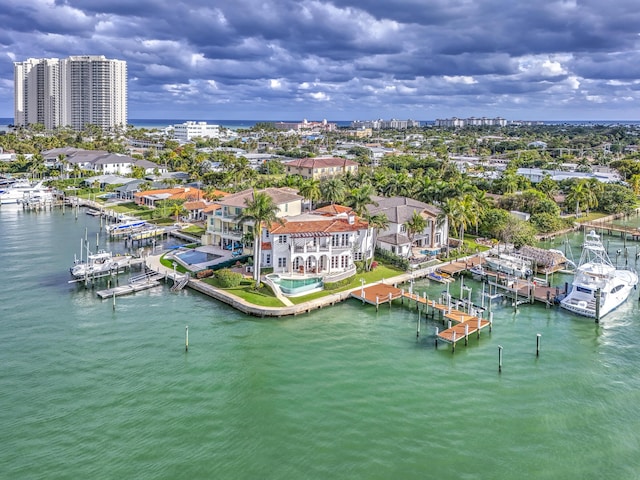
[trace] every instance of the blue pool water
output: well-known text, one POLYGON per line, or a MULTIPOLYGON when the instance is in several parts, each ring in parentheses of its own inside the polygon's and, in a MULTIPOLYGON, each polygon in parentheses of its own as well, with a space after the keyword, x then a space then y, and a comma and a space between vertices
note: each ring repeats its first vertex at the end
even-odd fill
POLYGON ((283 294, 288 295, 294 295, 306 292, 323 286, 322 278, 320 277, 303 278, 299 279, 293 278, 284 278, 277 274, 271 274, 267 277, 278 285, 283 294))
POLYGON ((189 265, 198 264, 209 262, 221 258, 221 255, 214 254, 195 250, 191 250, 175 255, 183 261, 189 265))

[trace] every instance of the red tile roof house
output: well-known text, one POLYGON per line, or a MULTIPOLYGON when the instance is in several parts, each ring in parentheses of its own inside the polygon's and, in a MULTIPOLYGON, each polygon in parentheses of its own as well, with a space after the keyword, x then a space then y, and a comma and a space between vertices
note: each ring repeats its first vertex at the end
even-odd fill
POLYGON ((373 252, 372 233, 367 222, 356 216, 350 208, 334 205, 305 214, 284 218, 282 225, 274 225, 269 232, 271 241, 264 252, 265 258, 265 266, 273 266, 274 273, 297 274, 318 274, 323 276, 325 281, 337 281, 356 274, 355 262, 371 259, 373 252))
POLYGON ((135 193, 134 198, 135 203, 147 206, 154 209, 156 201, 169 200, 194 201, 204 200, 206 193, 203 191, 194 187, 175 187, 177 188, 161 189, 144 191, 135 193))

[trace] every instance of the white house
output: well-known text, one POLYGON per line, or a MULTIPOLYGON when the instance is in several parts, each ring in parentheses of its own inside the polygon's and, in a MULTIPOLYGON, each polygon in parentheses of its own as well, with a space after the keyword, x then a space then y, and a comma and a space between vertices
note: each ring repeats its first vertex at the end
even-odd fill
POLYGON ((210 125, 202 121, 197 122, 195 121, 188 121, 184 123, 172 125, 174 131, 173 135, 176 140, 184 142, 188 142, 195 138, 220 138, 220 125, 210 125))
POLYGON ((63 165, 66 172, 72 172, 77 164, 80 169, 89 171, 93 174, 100 175, 107 175, 111 174, 120 175, 128 175, 132 173, 134 165, 135 166, 144 168, 145 174, 160 173, 164 173, 168 170, 164 167, 147 160, 133 158, 127 155, 112 153, 106 151, 96 150, 85 150, 67 147, 69 148, 58 148, 43 152, 42 154, 46 162, 52 162, 57 166, 63 165))
POLYGON ((283 219, 283 223, 274 225, 262 240, 264 265, 273 267, 275 273, 319 274, 331 279, 345 278, 356 273, 355 261, 369 260, 373 254, 372 234, 367 223, 355 215, 350 208, 334 205, 307 213, 283 219))

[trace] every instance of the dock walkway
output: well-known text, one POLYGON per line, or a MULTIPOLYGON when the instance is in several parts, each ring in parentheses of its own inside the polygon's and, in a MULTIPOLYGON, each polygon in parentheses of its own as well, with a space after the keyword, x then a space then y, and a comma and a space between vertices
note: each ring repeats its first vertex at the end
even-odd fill
POLYGON ((439 312, 439 316, 443 323, 447 320, 450 326, 442 331, 436 330, 436 346, 439 339, 452 345, 453 351, 457 342, 462 341, 467 345, 469 335, 476 333, 479 339, 481 330, 487 327, 492 330, 492 321, 484 319, 480 316, 465 312, 454 308, 450 305, 438 303, 434 300, 429 300, 425 295, 421 296, 387 284, 379 283, 351 291, 351 296, 365 303, 375 305, 377 309, 381 304, 390 303, 396 299, 414 301, 417 309, 424 307, 425 318, 429 316, 429 308, 431 308, 431 317, 435 319, 435 311, 439 312))
POLYGON ((165 278, 164 274, 152 272, 149 272, 132 278, 128 284, 102 290, 96 292, 97 296, 103 299, 126 295, 151 288, 159 285, 161 279, 165 278))

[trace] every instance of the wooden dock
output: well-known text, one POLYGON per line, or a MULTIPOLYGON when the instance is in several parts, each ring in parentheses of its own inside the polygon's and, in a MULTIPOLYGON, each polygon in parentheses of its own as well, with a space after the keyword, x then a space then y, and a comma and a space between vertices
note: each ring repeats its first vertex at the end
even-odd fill
POLYGON ((132 278, 128 284, 95 292, 102 299, 106 299, 130 294, 160 285, 160 280, 166 277, 163 274, 152 272, 147 272, 149 273, 142 274, 132 278))
POLYGON ((429 310, 431 310, 431 317, 435 320, 435 312, 439 312, 439 317, 443 323, 447 320, 450 326, 442 331, 436 330, 436 346, 439 339, 452 345, 453 352, 457 342, 463 341, 467 346, 469 335, 476 333, 479 339, 481 330, 488 327, 491 331, 492 325, 492 320, 486 320, 479 316, 456 309, 449 305, 442 304, 435 301, 411 292, 406 292, 402 289, 389 285, 379 283, 351 292, 351 296, 365 303, 375 305, 377 309, 381 304, 388 303, 391 307, 391 302, 396 299, 409 299, 409 306, 413 300, 417 309, 424 308, 425 317, 429 317, 429 310))
POLYGON ((605 231, 609 235, 613 235, 619 233, 621 238, 627 239, 627 236, 631 237, 631 240, 640 241, 640 229, 633 227, 623 226, 609 222, 589 221, 591 222, 585 222, 581 224, 582 228, 586 230, 591 229, 598 231, 603 234, 605 231))

